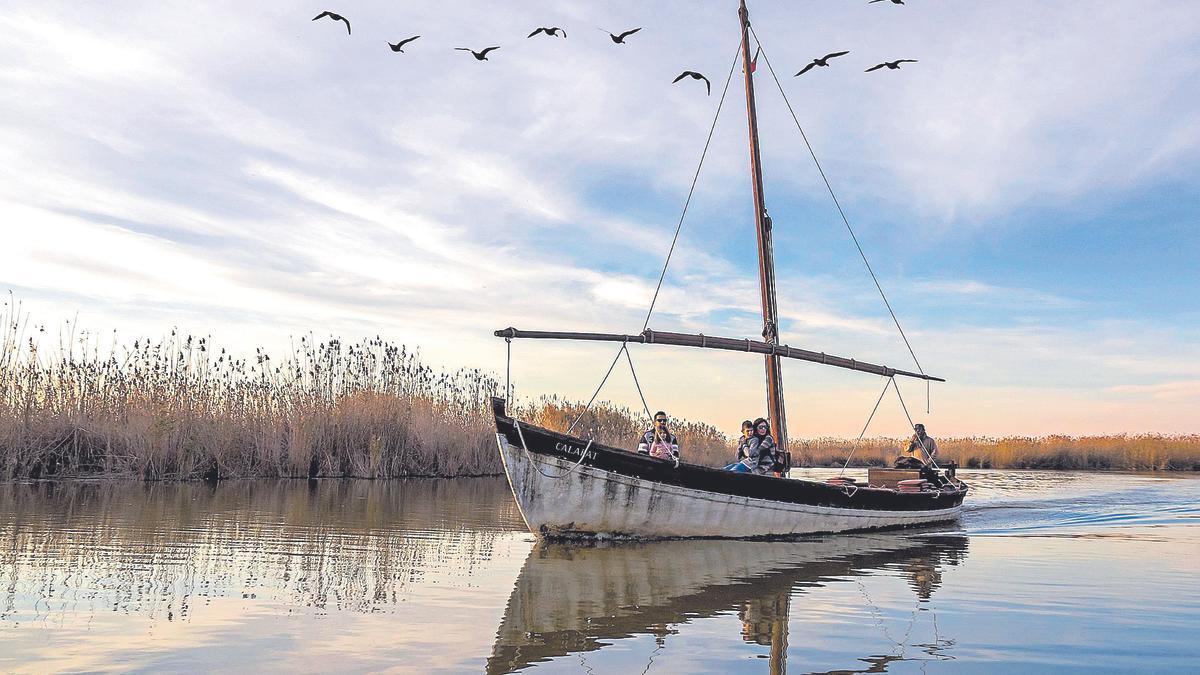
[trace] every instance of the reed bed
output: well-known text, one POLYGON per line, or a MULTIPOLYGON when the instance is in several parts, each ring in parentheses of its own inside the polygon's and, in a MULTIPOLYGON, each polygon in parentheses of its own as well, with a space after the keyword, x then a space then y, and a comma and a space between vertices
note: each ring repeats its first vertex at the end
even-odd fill
MULTIPOLYGON (((607 402, 598 402, 585 412, 585 404, 548 396, 517 408, 516 413, 521 417, 543 427, 565 432, 575 423, 573 433, 606 445, 629 448, 635 447, 643 433, 652 426, 644 410, 639 412, 607 402)), ((673 419, 669 428, 677 436, 681 449, 681 457, 689 462, 713 466, 723 466, 733 461, 735 445, 731 438, 712 425, 680 419, 673 419)))
MULTIPOLYGON (((1061 435, 1039 437, 963 438, 937 439, 939 461, 957 461, 961 467, 990 469, 1121 470, 1183 470, 1200 471, 1200 435, 1122 434, 1078 437, 1061 435)), ((792 448, 794 456, 800 455, 809 466, 841 466, 849 459, 851 466, 882 466, 891 464, 902 448, 907 447, 907 439, 879 438, 852 440, 832 438, 793 440, 792 448)))
POLYGON ((49 349, 10 301, 5 308, 0 346, 0 478, 94 475, 121 475, 151 479, 350 476, 375 477, 494 474, 499 470, 490 416, 483 402, 499 389, 495 377, 477 370, 440 372, 423 364, 418 353, 378 338, 351 344, 302 336, 292 353, 278 361, 259 348, 252 358, 239 358, 213 345, 209 338, 176 334, 155 342, 144 340, 102 351, 96 338, 67 332, 49 349))
MULTIPOLYGON (((488 399, 502 389, 496 376, 477 370, 438 371, 422 363, 418 352, 378 337, 354 343, 305 337, 280 361, 258 348, 252 358, 239 358, 213 345, 210 338, 171 333, 163 339, 101 349, 98 338, 66 329, 53 345, 42 330, 34 329, 10 300, 0 316, 0 479, 81 476, 127 476, 151 480, 247 477, 332 477, 469 476, 501 473, 488 399)), ((965 467, 1009 468, 1200 470, 1200 435, 1121 435, 1117 436, 939 439, 941 456, 965 467)), ((539 425, 565 432, 578 417, 575 433, 605 444, 630 449, 650 423, 644 413, 601 401, 592 407, 554 397, 544 397, 516 405, 514 413, 539 425)), ((819 438, 791 440, 796 465, 823 466, 890 464, 904 441, 879 437, 857 441, 819 438)), ((712 425, 678 419, 672 422, 687 461, 720 467, 734 459, 733 439, 712 425)))

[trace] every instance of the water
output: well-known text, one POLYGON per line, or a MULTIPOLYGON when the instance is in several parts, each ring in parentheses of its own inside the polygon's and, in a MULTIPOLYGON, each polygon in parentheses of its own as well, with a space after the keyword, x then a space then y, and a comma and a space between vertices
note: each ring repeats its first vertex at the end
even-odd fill
POLYGON ((597 546, 539 544, 527 534, 503 479, 376 481, 254 481, 175 485, 114 482, 0 485, 0 671, 147 670, 503 672, 923 672, 1194 672, 1200 656, 1200 479, 1191 476, 962 471, 973 487, 961 524, 930 530, 811 538, 800 542, 685 541, 597 546))

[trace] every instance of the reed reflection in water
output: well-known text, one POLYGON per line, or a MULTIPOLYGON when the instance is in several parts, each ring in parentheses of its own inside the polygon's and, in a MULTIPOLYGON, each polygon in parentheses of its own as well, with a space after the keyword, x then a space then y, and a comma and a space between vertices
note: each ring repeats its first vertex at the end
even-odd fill
MULTIPOLYGON (((402 653, 449 666, 469 656, 463 649, 478 632, 479 609, 463 599, 494 592, 492 626, 498 622, 503 599, 530 541, 503 480, 450 481, 425 479, 400 481, 242 481, 208 485, 115 482, 0 484, 0 633, 13 648, 0 651, 0 670, 37 663, 39 671, 105 667, 245 667, 258 661, 273 667, 377 667, 394 661, 379 660, 378 640, 383 639, 385 659, 402 653), (355 652, 370 658, 355 666, 355 652)), ((479 654, 486 651, 491 631, 477 637, 479 654)))
POLYGON ((816 537, 799 541, 681 541, 593 544, 538 543, 526 532, 505 479, 361 481, 259 481, 192 484, 116 482, 0 484, 0 672, 82 670, 512 672, 1006 672, 1018 666, 1031 672, 1113 672, 1186 670, 1200 660, 1200 567, 1200 478, 1154 475, 963 471, 974 492, 961 524, 951 529, 816 537))

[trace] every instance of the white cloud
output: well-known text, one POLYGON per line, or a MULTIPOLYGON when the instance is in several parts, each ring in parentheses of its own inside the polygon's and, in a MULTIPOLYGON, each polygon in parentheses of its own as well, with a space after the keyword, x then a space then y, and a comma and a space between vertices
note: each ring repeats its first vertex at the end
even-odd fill
MULTIPOLYGON (((121 7, 47 4, 0 16, 0 161, 14 169, 0 185, 0 213, 8 257, 0 281, 28 292, 42 321, 84 308, 96 329, 157 330, 180 321, 249 345, 308 330, 389 336, 423 344, 434 361, 485 365, 499 352, 489 331, 499 327, 630 330, 640 327, 736 43, 736 14, 722 3, 527 3, 519 5, 407 6, 363 1, 342 10, 356 25, 353 37, 291 8, 237 5, 121 7), (710 98, 670 81, 683 66, 707 72, 717 91, 710 98), (524 39, 546 16, 568 27, 568 40, 524 39), (612 45, 594 26, 646 26, 625 46, 612 45), (487 64, 449 48, 503 42, 487 64), (411 29, 423 37, 401 56, 383 42, 411 29)), ((812 8, 783 3, 754 5, 755 25, 777 67, 805 62, 826 48, 852 48, 844 62, 783 83, 849 207, 880 203, 931 216, 924 224, 895 223, 908 231, 935 230, 1042 199, 1086 195, 1179 172, 1195 159, 1200 137, 1193 80, 1200 13, 1185 3, 1089 6, 1028 3, 922 6, 886 13, 864 3, 812 8), (862 74, 864 63, 912 55, 921 61, 897 72, 862 74)), ((933 332, 918 316, 910 328, 919 355, 933 354, 956 375, 986 387, 1006 387, 1023 380, 1046 390, 1075 378, 1114 395, 1139 393, 1120 386, 1168 387, 1176 355, 1193 351, 1170 327, 1053 321, 1052 312, 1083 306, 1059 294, 968 279, 915 279, 893 286, 899 295, 937 296, 955 307, 1032 308, 1048 325, 1021 325, 999 312, 933 332)), ((731 264, 712 242, 748 210, 742 103, 736 76, 651 326, 740 335, 758 334, 756 270, 731 264)), ((908 358, 876 298, 826 271, 780 270, 785 337, 794 344, 904 366, 908 358)), ((817 179, 763 69, 758 89, 769 193, 824 199, 817 179)), ((755 396, 741 364, 687 369, 727 389, 755 396)), ((646 364, 666 380, 684 366, 674 357, 646 364)), ((541 387, 559 388, 571 357, 565 357, 541 387)))

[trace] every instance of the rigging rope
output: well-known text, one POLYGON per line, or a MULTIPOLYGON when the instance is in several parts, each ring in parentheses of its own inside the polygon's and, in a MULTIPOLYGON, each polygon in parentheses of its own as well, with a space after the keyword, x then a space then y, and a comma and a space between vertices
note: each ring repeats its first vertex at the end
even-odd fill
POLYGON ((511 349, 512 337, 506 337, 506 382, 506 400, 511 403, 512 398, 511 375, 511 349))
MULTIPOLYGON (((625 353, 631 372, 632 377, 646 413, 651 423, 651 427, 654 428, 654 415, 650 411, 643 393, 632 362, 631 355, 626 345, 625 353)), ((673 459, 675 468, 679 467, 680 461, 678 456, 674 456, 673 459)))
MULTIPOLYGON (((856 441, 861 441, 874 416, 878 409, 881 402, 889 387, 894 384, 894 377, 890 377, 886 383, 877 400, 877 401, 856 441)), ((843 475, 854 453, 857 449, 857 444, 852 450, 840 472, 839 476, 843 475)))
MULTIPOLYGON (((766 52, 762 50, 761 54, 776 84, 826 187, 851 237, 905 344, 920 372, 924 374, 923 369, 876 275, 873 270, 857 237, 824 171, 806 134, 803 129, 780 81, 775 72, 766 52)), ((761 51, 761 43, 751 24, 750 29, 761 51)))
MULTIPOLYGON (((692 198, 715 131, 715 128, 727 94, 737 62, 737 56, 740 52, 740 40, 739 47, 732 64, 708 133, 704 147, 690 186, 689 191, 676 226, 668 253, 658 280, 643 326, 644 332, 647 328, 658 298, 692 198)), ((606 382, 622 353, 627 357, 638 392, 648 416, 652 419, 649 409, 637 378, 626 344, 622 344, 603 378, 588 403, 568 428, 567 433, 570 433, 589 410, 606 382)))
MULTIPOLYGON (((911 428, 916 429, 901 393, 898 385, 893 378, 892 385, 896 393, 911 428)), ((925 453, 934 469, 940 469, 934 457, 929 452, 923 440, 919 442, 925 453)))
POLYGON ((626 345, 622 344, 603 378, 585 407, 569 427, 565 433, 570 434, 574 428, 588 411, 603 387, 620 357, 621 353, 626 350, 626 345))
POLYGON ((723 90, 695 173, 672 239, 671 245, 666 258, 647 313, 642 330, 646 330, 657 301, 660 292, 691 200, 714 133, 717 122, 724 103, 741 48, 739 39, 739 47, 732 64, 723 90))
POLYGON ((647 416, 650 420, 653 429, 653 420, 654 416, 650 411, 645 398, 638 379, 636 373, 629 350, 627 348, 624 350, 628 362, 635 385, 647 416))

